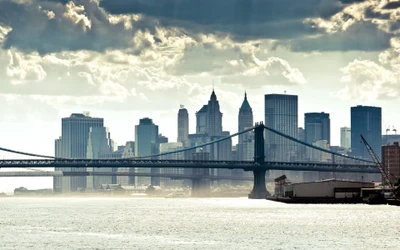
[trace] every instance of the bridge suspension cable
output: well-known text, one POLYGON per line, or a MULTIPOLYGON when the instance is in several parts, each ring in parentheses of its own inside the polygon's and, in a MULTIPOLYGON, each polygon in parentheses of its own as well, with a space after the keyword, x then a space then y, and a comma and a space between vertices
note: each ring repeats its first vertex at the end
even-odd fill
POLYGON ((268 127, 264 125, 264 128, 276 134, 285 138, 293 141, 320 151, 338 156, 349 159, 367 163, 370 164, 374 164, 374 162, 367 160, 357 158, 341 154, 335 152, 322 148, 318 147, 313 145, 297 139, 293 137, 280 132, 274 129, 268 127))
POLYGON ((147 156, 143 156, 127 158, 125 159, 139 159, 156 157, 168 155, 178 153, 187 151, 203 147, 220 142, 231 138, 248 132, 252 130, 254 130, 255 126, 254 126, 240 132, 238 132, 229 136, 219 139, 209 142, 199 145, 187 148, 169 152, 167 152, 159 154, 151 155, 147 156))
POLYGON ((67 158, 62 158, 51 156, 35 154, 26 152, 18 151, 14 150, 1 147, 0 146, 0 151, 2 151, 18 154, 27 156, 31 156, 44 158, 57 159, 65 159, 67 158))

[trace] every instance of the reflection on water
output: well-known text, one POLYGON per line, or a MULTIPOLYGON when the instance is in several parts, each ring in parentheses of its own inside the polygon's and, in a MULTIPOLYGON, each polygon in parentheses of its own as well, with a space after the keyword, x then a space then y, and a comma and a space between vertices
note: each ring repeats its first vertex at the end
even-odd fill
POLYGON ((384 248, 397 249, 400 241, 400 225, 397 221, 400 217, 400 208, 391 206, 345 205, 304 205, 282 204, 264 200, 250 200, 243 198, 197 199, 131 198, 0 198, 0 249, 160 249, 250 249, 365 249, 384 248))

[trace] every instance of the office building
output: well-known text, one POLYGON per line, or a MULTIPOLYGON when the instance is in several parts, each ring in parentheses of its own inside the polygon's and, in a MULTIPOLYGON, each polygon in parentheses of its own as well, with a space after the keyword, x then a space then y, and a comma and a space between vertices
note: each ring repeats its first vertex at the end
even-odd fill
POLYGON ((219 103, 216 96, 215 92, 213 90, 208 104, 203 106, 196 114, 196 134, 206 134, 209 136, 221 136, 222 132, 222 114, 220 111, 219 103))
POLYGON ((351 129, 348 127, 341 127, 340 130, 340 147, 347 149, 350 149, 351 147, 351 129))
POLYGON ((177 118, 178 126, 178 135, 177 142, 183 142, 187 140, 188 140, 189 128, 189 117, 187 109, 182 105, 181 105, 179 110, 178 113, 178 120, 177 118))
POLYGON ((305 135, 305 141, 310 144, 320 140, 325 140, 329 145, 330 143, 330 121, 329 114, 327 113, 321 112, 323 113, 305 113, 304 125, 305 131, 304 129, 305 135))
MULTIPOLYGON (((127 141, 125 145, 123 150, 121 158, 133 158, 135 155, 135 142, 133 141, 127 141)), ((135 177, 133 176, 117 176, 116 181, 116 183, 122 185, 122 186, 135 185, 135 177)), ((133 173, 135 172, 135 168, 118 168, 117 172, 122 172, 126 173, 129 172, 133 173)))
MULTIPOLYGON (((64 179, 64 183, 69 183, 70 181, 70 177, 53 177, 53 191, 56 192, 62 192, 62 185, 64 179)), ((62 157, 62 137, 60 136, 59 138, 55 140, 55 157, 62 157)), ((60 168, 56 168, 55 170, 60 170, 60 168)))
MULTIPOLYGON (((238 119, 238 132, 240 132, 244 130, 253 126, 253 114, 252 109, 247 99, 247 93, 245 93, 245 96, 241 106, 239 110, 238 119)), ((239 135, 239 144, 243 142, 246 137, 245 133, 241 135, 239 135)))
MULTIPOLYGON (((179 187, 183 187, 183 179, 174 178, 161 178, 160 181, 160 186, 168 188, 179 187)), ((178 150, 183 148, 183 146, 182 142, 172 142, 168 143, 160 143, 160 154, 164 153, 178 150)), ((182 168, 162 168, 160 173, 166 174, 183 175, 184 173, 184 169, 182 168)), ((184 160, 184 152, 183 152, 172 154, 160 156, 160 159, 165 160, 184 160)))
MULTIPOLYGON (((298 136, 298 98, 296 95, 268 94, 265 97, 265 125, 270 128, 274 129, 284 134, 297 138, 298 136)), ((285 138, 268 131, 265 132, 265 139, 266 161, 292 161, 297 159, 297 147, 296 143, 285 138)))
MULTIPOLYGON (((114 158, 109 156, 113 151, 113 143, 110 137, 110 133, 108 128, 102 127, 91 127, 89 132, 89 136, 87 146, 87 152, 86 159, 114 158)), ((102 184, 113 184, 112 177, 111 175, 109 176, 86 176, 86 190, 95 190, 100 189, 102 184)), ((113 172, 113 168, 100 168, 92 167, 87 169, 88 172, 113 172)))
POLYGON ((389 145, 382 146, 382 163, 384 167, 385 172, 388 176, 391 183, 393 184, 400 179, 400 149, 399 142, 394 142, 393 144, 389 145))
MULTIPOLYGON (((135 126, 135 157, 143 157, 148 156, 155 155, 159 153, 159 141, 158 126, 153 123, 152 119, 148 118, 140 119, 139 124, 135 126)), ((148 185, 159 186, 159 177, 135 177, 135 185, 141 186, 142 185, 148 185)), ((159 168, 138 168, 137 171, 139 173, 159 173, 159 168)), ((148 157, 143 159, 149 159, 148 157)))
POLYGON ((366 159, 370 159, 370 156, 364 145, 361 140, 360 135, 362 135, 371 146, 375 153, 379 156, 379 152, 381 151, 382 131, 381 122, 381 107, 360 106, 351 107, 351 153, 354 157, 358 157, 366 159))
MULTIPOLYGON (((59 157, 70 158, 86 158, 87 152, 87 147, 90 129, 92 127, 103 127, 104 123, 103 118, 96 118, 90 117, 89 113, 82 114, 78 113, 73 113, 70 117, 62 118, 61 151, 58 144, 57 149, 59 157)), ((65 192, 85 190, 86 188, 86 176, 78 176, 76 177, 63 177, 54 181, 55 185, 55 192, 65 192)), ((55 168, 55 170, 66 171, 72 171, 83 172, 87 170, 84 168, 55 168)))

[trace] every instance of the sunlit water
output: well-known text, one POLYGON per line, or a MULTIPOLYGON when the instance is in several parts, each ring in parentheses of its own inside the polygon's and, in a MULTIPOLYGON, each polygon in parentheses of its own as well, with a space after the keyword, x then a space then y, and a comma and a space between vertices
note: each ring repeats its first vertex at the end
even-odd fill
POLYGON ((0 249, 400 249, 400 207, 390 206, 346 205, 294 205, 276 203, 264 200, 250 200, 243 198, 202 199, 128 198, 0 198, 0 249))

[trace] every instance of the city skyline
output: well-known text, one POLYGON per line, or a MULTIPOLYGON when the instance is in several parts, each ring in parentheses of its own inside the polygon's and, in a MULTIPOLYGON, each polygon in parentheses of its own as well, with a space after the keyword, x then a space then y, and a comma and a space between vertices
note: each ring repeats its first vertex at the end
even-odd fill
MULTIPOLYGON (((219 1, 206 1, 201 9, 195 1, 188 2, 200 12, 192 16, 184 4, 176 3, 177 16, 171 15, 170 6, 153 5, 151 1, 130 1, 123 9, 118 1, 0 1, 0 113, 0 130, 3 146, 46 154, 53 152, 53 141, 59 134, 58 120, 72 113, 87 111, 98 117, 104 117, 118 145, 133 139, 133 126, 141 117, 150 117, 158 124, 164 123, 172 126, 160 126, 160 132, 170 138, 177 138, 175 113, 181 103, 189 110, 190 132, 194 132, 194 114, 209 96, 214 85, 224 117, 224 130, 235 132, 236 113, 245 90, 252 105, 255 121, 263 121, 263 95, 273 93, 299 95, 299 114, 322 111, 331 114, 332 145, 339 145, 340 127, 351 125, 349 107, 359 105, 383 107, 383 129, 389 126, 400 126, 400 119, 395 108, 400 94, 398 49, 400 44, 396 27, 396 7, 384 1, 296 1, 290 4, 285 1, 248 1, 251 15, 237 17, 230 11, 222 11, 219 1), (221 11, 221 15, 214 15, 206 9, 221 11), (30 29, 32 23, 38 24, 35 29, 30 29), (42 145, 35 145, 35 141, 42 141, 42 145), (259 9, 265 11, 265 15, 260 15, 259 9), (26 17, 21 24, 21 16, 26 17), (21 144, 21 140, 30 142, 21 144)), ((298 124, 305 123, 301 114, 298 124)))

